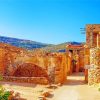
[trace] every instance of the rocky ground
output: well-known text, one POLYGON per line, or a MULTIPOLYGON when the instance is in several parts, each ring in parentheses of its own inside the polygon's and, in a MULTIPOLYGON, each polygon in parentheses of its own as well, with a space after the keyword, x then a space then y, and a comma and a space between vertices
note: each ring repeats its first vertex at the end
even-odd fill
POLYGON ((0 84, 1 84, 8 90, 14 90, 15 92, 19 92, 22 98, 24 98, 21 100, 41 100, 37 98, 44 92, 42 91, 50 91, 52 95, 48 98, 46 99, 49 100, 100 100, 100 93, 96 88, 90 87, 86 84, 84 82, 84 77, 82 73, 77 73, 79 74, 74 74, 68 77, 64 85, 62 86, 58 86, 58 88, 56 89, 52 88, 54 89, 50 89, 46 88, 48 86, 38 85, 24 83, 20 83, 4 82, 0 82, 0 84))

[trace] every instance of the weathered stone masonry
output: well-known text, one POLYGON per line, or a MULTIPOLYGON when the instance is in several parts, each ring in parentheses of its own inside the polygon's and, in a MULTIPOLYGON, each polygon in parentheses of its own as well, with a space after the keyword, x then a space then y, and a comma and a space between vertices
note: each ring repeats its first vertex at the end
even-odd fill
POLYGON ((20 82, 27 82, 32 83, 32 82, 37 84, 56 83, 64 83, 64 82, 66 79, 67 70, 66 63, 66 55, 62 53, 57 54, 55 53, 51 54, 42 53, 44 54, 38 53, 34 54, 33 52, 30 53, 22 49, 4 44, 1 43, 0 50, 0 75, 1 73, 4 77, 4 80, 20 82), (36 65, 36 69, 35 67, 36 65), (36 83, 35 81, 36 79, 36 83))
POLYGON ((86 43, 90 51, 90 67, 88 71, 88 84, 91 85, 100 83, 100 24, 89 24, 91 25, 87 25, 86 28, 86 34, 87 38, 86 36, 87 39, 86 43))

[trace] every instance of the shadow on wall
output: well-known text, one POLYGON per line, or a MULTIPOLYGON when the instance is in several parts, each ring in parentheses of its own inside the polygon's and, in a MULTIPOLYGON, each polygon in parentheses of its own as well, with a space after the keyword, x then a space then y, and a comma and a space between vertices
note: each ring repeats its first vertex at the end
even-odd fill
POLYGON ((49 78, 47 72, 42 68, 37 65, 30 63, 25 63, 23 64, 18 66, 16 70, 14 72, 12 76, 19 77, 46 77, 48 79, 49 78))

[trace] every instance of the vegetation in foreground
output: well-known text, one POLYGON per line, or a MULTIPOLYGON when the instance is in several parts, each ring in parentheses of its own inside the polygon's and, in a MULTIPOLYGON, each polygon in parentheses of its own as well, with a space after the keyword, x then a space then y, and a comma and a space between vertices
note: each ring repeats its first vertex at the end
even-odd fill
POLYGON ((1 85, 0 87, 0 100, 9 100, 10 95, 11 95, 10 91, 6 91, 1 85))

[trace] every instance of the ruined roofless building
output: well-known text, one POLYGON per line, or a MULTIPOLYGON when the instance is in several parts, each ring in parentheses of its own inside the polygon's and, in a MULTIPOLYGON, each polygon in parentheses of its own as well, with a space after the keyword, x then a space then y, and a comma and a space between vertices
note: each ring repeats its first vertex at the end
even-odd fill
POLYGON ((80 72, 84 71, 84 58, 83 60, 84 56, 84 45, 82 44, 68 44, 66 47, 67 61, 67 74, 69 75, 73 73, 74 72, 80 72))
POLYGON ((86 26, 86 44, 90 54, 90 68, 88 70, 88 81, 89 85, 97 84, 100 83, 100 24, 89 24, 87 25, 86 26))

